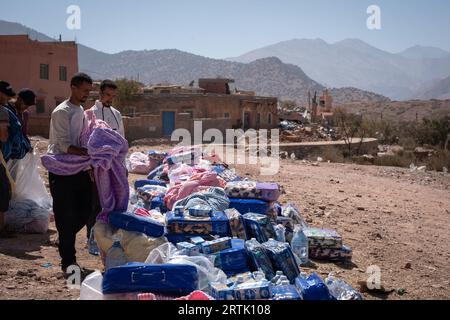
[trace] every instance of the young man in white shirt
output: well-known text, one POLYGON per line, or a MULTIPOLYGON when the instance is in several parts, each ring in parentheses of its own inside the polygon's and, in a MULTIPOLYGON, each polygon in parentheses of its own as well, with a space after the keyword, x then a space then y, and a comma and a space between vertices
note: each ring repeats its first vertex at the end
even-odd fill
MULTIPOLYGON (((61 176, 49 173, 49 181, 50 189, 53 199, 53 209, 55 216, 55 221, 59 237, 59 253, 62 259, 61 264, 62 269, 65 273, 69 266, 76 265, 77 267, 75 244, 77 233, 83 229, 92 213, 92 181, 90 173, 86 170, 75 175, 67 176, 61 176)), ((89 76, 80 72, 74 76, 71 81, 71 94, 70 99, 63 102, 54 110, 51 117, 49 146, 48 149, 48 154, 70 154, 83 156, 87 154, 87 149, 80 147, 80 136, 83 128, 84 120, 84 110, 81 104, 86 102, 91 91, 93 82, 89 76)))
POLYGON ((115 98, 117 97, 117 91, 118 87, 113 81, 109 80, 104 80, 100 86, 100 100, 96 101, 94 106, 90 109, 95 112, 94 113, 97 119, 105 121, 112 129, 116 131, 124 137, 125 137, 124 127, 121 113, 116 109, 112 106, 115 98))
MULTIPOLYGON (((100 86, 100 99, 96 101, 94 106, 90 109, 94 112, 97 120, 103 120, 114 130, 118 132, 121 136, 125 138, 125 132, 121 113, 112 106, 117 94, 118 87, 112 80, 103 80, 100 86)), ((89 240, 92 229, 96 222, 96 217, 101 211, 101 207, 99 202, 97 190, 94 185, 93 196, 93 213, 88 220, 87 227, 87 236, 89 240)))

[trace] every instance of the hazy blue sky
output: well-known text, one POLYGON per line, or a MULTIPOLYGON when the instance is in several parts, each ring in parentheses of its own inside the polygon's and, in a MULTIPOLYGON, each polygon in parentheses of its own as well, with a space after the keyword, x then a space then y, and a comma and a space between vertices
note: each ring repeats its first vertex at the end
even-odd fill
POLYGON ((398 52, 416 44, 439 47, 450 51, 450 0, 297 0, 193 0, 189 1, 175 0, 164 1, 148 0, 42 0, 38 1, 24 0, 5 1, 0 0, 0 19, 9 21, 18 22, 51 36, 62 34, 65 40, 72 40, 76 37, 79 42, 102 51, 113 53, 124 50, 157 49, 175 48, 193 53, 216 58, 236 56, 257 48, 285 40, 296 38, 321 38, 329 42, 335 42, 347 38, 358 38, 387 51, 398 52), (366 26, 367 15, 366 10, 371 3, 381 7, 382 31, 369 31, 366 26), (81 30, 71 31, 66 28, 66 8, 72 4, 80 5, 81 11, 81 30))

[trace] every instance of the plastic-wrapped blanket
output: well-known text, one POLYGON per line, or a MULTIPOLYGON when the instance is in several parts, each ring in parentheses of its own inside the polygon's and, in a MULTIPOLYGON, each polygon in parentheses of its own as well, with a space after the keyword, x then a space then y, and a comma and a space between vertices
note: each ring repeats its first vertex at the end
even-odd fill
POLYGON ((165 158, 164 162, 170 165, 181 163, 189 164, 190 165, 194 165, 199 163, 203 155, 203 151, 201 146, 180 146, 182 147, 177 147, 173 149, 169 152, 167 157, 165 158))
POLYGON ((138 198, 143 200, 145 202, 151 202, 153 198, 158 197, 164 197, 167 191, 167 188, 163 186, 153 185, 145 185, 145 186, 137 188, 137 194, 138 198))
POLYGON ((352 259, 352 250, 348 247, 344 245, 339 249, 324 248, 318 247, 310 247, 309 250, 309 257, 312 259, 320 260, 337 261, 348 261, 352 259))
POLYGON ((225 182, 222 178, 218 177, 216 173, 210 172, 203 172, 192 175, 187 181, 176 185, 169 189, 164 199, 166 205, 171 211, 177 201, 183 199, 192 194, 209 188, 210 187, 216 187, 225 188, 225 182))
POLYGON ((128 151, 128 143, 121 135, 112 129, 104 128, 95 128, 90 136, 87 146, 89 156, 79 156, 66 154, 60 155, 46 155, 41 158, 44 167, 50 172, 54 174, 64 176, 73 175, 93 167, 94 171, 95 182, 96 182, 103 214, 107 214, 114 211, 126 211, 128 206, 129 194, 128 180, 125 166, 123 165, 125 157, 128 151))
POLYGON ((228 182, 225 188, 225 190, 228 196, 233 198, 252 199, 259 199, 269 201, 275 201, 279 199, 280 193, 280 188, 278 184, 272 183, 263 183, 252 181, 234 181, 232 182, 228 182))
POLYGON ((304 228, 303 231, 306 236, 309 240, 309 246, 317 248, 342 249, 342 238, 335 230, 327 229, 316 228, 310 227, 312 228, 304 228))
POLYGON ((242 178, 237 175, 234 171, 229 169, 223 165, 215 165, 212 167, 212 171, 216 172, 219 176, 227 182, 238 181, 242 180, 242 178))
POLYGON ((219 188, 210 188, 205 192, 200 192, 192 194, 183 199, 176 202, 173 207, 182 206, 186 209, 188 209, 198 205, 208 206, 213 211, 225 211, 229 206, 229 200, 225 193, 223 189, 219 188))
POLYGON ((167 227, 168 232, 172 234, 185 235, 217 235, 222 237, 226 237, 230 235, 230 230, 229 221, 226 215, 222 212, 213 212, 212 217, 193 217, 188 215, 182 216, 177 216, 172 212, 166 213, 167 227))
POLYGON ((156 166, 152 166, 150 162, 149 157, 145 154, 141 152, 134 152, 136 153, 132 153, 127 161, 127 168, 129 171, 131 173, 148 175, 156 166))
POLYGON ((22 200, 16 201, 12 200, 9 209, 5 215, 5 223, 8 230, 21 233, 32 233, 43 234, 47 232, 49 224, 49 216, 52 209, 42 207, 32 200, 22 200))

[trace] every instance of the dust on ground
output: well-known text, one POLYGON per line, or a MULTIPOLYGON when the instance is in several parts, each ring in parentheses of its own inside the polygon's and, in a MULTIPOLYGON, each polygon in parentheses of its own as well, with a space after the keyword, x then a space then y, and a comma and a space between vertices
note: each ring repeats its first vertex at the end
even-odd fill
MULTIPOLYGON (((352 263, 342 264, 316 262, 304 271, 314 271, 325 277, 331 271, 358 289, 368 279, 367 268, 374 265, 380 268, 384 293, 364 293, 365 299, 450 299, 450 174, 417 171, 412 172, 408 169, 343 164, 317 163, 289 160, 280 160, 280 173, 268 179, 259 175, 259 167, 252 165, 240 165, 236 167, 238 173, 243 176, 273 181, 281 184, 286 192, 281 199, 282 203, 293 202, 299 207, 308 223, 313 226, 336 229, 343 237, 345 244, 353 249, 352 263)), ((69 290, 60 270, 57 249, 54 245, 57 235, 53 222, 47 235, 18 235, 16 239, 0 240, 0 299, 42 299, 63 300, 79 298, 79 290, 69 290)), ((82 230, 77 237, 78 261, 82 267, 90 270, 103 269, 99 258, 88 254, 86 244, 86 231, 82 230)), ((133 145, 129 152, 151 150, 168 150, 172 145, 163 141, 144 141, 145 145, 133 145)), ((46 148, 46 139, 40 139, 37 149, 43 153, 46 148)), ((130 175, 129 182, 144 176, 130 175)), ((41 170, 44 181, 48 182, 46 172, 41 170)))

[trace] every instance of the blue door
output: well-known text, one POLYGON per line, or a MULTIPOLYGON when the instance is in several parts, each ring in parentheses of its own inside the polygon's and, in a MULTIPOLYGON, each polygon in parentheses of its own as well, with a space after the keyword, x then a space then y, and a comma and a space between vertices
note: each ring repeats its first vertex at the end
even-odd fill
POLYGON ((171 136, 175 129, 175 112, 163 112, 163 135, 166 136, 171 136))

